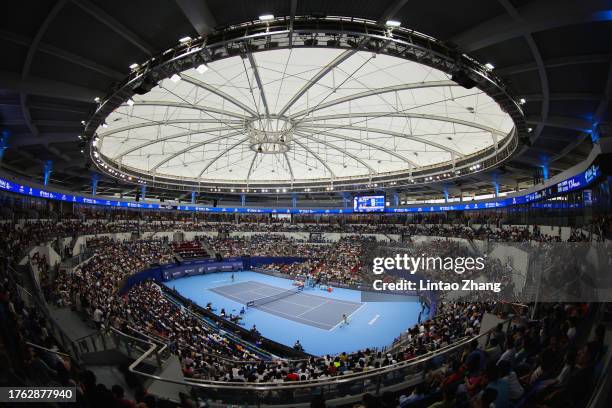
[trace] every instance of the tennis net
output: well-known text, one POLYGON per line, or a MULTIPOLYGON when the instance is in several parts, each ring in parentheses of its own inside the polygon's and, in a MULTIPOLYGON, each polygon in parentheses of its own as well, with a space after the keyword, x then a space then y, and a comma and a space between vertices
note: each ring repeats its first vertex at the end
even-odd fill
POLYGON ((298 286, 293 288, 273 295, 267 296, 249 301, 246 303, 247 307, 255 307, 264 305, 296 294, 303 290, 303 286, 298 286))

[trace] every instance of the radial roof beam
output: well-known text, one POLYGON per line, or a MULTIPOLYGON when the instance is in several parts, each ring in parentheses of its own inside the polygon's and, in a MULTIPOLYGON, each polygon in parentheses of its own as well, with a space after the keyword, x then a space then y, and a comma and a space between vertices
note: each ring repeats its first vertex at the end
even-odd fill
POLYGON ((241 139, 228 147, 222 151, 211 160, 208 163, 197 176, 198 178, 203 176, 202 175, 206 172, 207 169, 211 167, 213 163, 214 163, 226 154, 241 144, 249 140, 248 136, 242 139, 241 139))
MULTIPOLYGON (((538 47, 531 33, 523 24, 524 18, 509 0, 498 0, 507 13, 521 28, 521 33, 528 45, 535 61, 539 77, 542 95, 543 97, 541 107, 541 116, 545 122, 549 114, 550 102, 550 94, 549 83, 546 68, 542 57, 538 47)), ((539 137, 544 127, 542 124, 538 124, 530 139, 533 144, 539 137)))
POLYGON ((203 0, 176 0, 179 7, 190 22, 196 31, 201 36, 205 36, 211 33, 217 25, 216 19, 215 19, 208 6, 207 1, 203 0))
POLYGON ((210 85, 190 76, 183 74, 179 74, 184 81, 203 89, 216 95, 236 106, 248 113, 254 117, 258 116, 257 112, 235 98, 222 91, 218 88, 210 85))
POLYGON ((291 163, 287 154, 287 152, 284 152, 283 154, 286 164, 287 164, 291 179, 292 183, 295 179, 293 169, 291 163))
POLYGON ((604 94, 597 108, 593 117, 593 122, 597 123, 603 120, 606 113, 610 104, 610 100, 612 100, 612 57, 609 61, 607 79, 604 90, 604 94))
POLYGON ((450 41, 458 45, 463 52, 470 52, 514 38, 522 36, 525 31, 530 33, 547 30, 559 27, 594 21, 605 21, 610 19, 609 15, 610 5, 609 0, 572 1, 543 0, 532 2, 516 10, 522 17, 519 22, 511 16, 506 14, 495 17, 451 38, 450 41), (556 10, 552 14, 551 10, 556 10))
MULTIPOLYGON (((552 101, 569 101, 573 100, 580 101, 586 101, 601 100, 604 96, 603 94, 591 93, 551 93, 549 99, 552 101)), ((542 101, 544 97, 540 94, 527 94, 521 96, 529 102, 534 101, 542 101)))
POLYGON ((10 144, 9 148, 37 145, 45 145, 53 143, 61 143, 74 142, 78 139, 75 133, 42 133, 45 137, 41 138, 37 136, 30 134, 15 134, 11 136, 10 144))
POLYGON ((22 78, 25 79, 28 77, 32 62, 40 43, 42 38, 46 32, 48 28, 52 22, 62 9, 67 2, 66 0, 61 0, 56 2, 51 10, 47 15, 45 19, 39 28, 34 38, 31 42, 22 69, 22 78))
POLYGON ((125 151, 114 157, 113 160, 118 161, 124 156, 128 155, 138 150, 146 147, 150 145, 175 139, 179 138, 193 135, 198 134, 205 134, 213 132, 227 130, 226 126, 220 128, 214 128, 202 130, 195 130, 167 136, 151 140, 149 140, 144 143, 140 144, 125 151))
POLYGON ((244 120, 250 119, 249 117, 242 114, 225 110, 212 107, 191 104, 189 103, 174 102, 164 101, 144 101, 140 102, 135 102, 133 106, 165 106, 178 108, 193 109, 211 113, 214 113, 244 120))
POLYGON ((255 59, 252 53, 248 53, 247 56, 253 71, 254 76, 260 93, 260 97, 262 102, 264 106, 265 113, 267 118, 270 117, 270 113, 267 100, 266 98, 265 91, 259 72, 255 59))
POLYGON ((57 148, 47 145, 45 145, 45 149, 54 155, 63 160, 66 162, 71 162, 72 160, 70 157, 65 154, 61 153, 57 148))
MULTIPOLYGON (((607 63, 611 57, 609 54, 591 54, 589 55, 577 55, 552 59, 544 61, 544 65, 547 69, 575 65, 584 64, 607 63)), ((495 70, 496 74, 502 76, 511 75, 538 70, 538 65, 535 63, 526 63, 505 67, 500 67, 495 70)))
MULTIPOLYGON (((28 78, 33 60, 41 41, 49 26, 62 9, 66 3, 66 0, 61 0, 56 2, 51 10, 47 15, 38 30, 34 38, 30 43, 22 69, 21 74, 21 79, 25 81, 28 78)), ((40 132, 34 123, 33 123, 29 109, 27 105, 27 93, 23 91, 20 94, 20 107, 27 126, 33 136, 40 136, 40 132)))
POLYGON ((107 91, 78 86, 62 82, 56 81, 30 76, 26 80, 22 79, 20 74, 4 71, 0 71, 0 88, 4 90, 23 92, 29 94, 68 99, 83 102, 92 103, 94 97, 105 94, 107 91))
POLYGON ((329 165, 315 152, 311 149, 306 146, 298 140, 294 139, 293 142, 295 143, 303 149, 310 154, 317 160, 327 169, 330 174, 330 179, 331 177, 332 181, 336 178, 335 174, 329 165))
POLYGON ((559 152, 554 155, 547 160, 551 163, 561 159, 566 156, 586 140, 588 133, 583 132, 559 152))
MULTIPOLYGON (((131 130, 153 126, 168 125, 185 124, 208 123, 220 124, 218 120, 210 119, 172 119, 174 120, 158 121, 152 121, 125 126, 117 129, 110 130, 110 131, 97 134, 101 137, 111 137, 115 134, 131 130)), ((204 128, 206 129, 191 130, 188 134, 199 133, 204 133, 213 130, 213 129, 204 128)), ((213 128, 216 130, 222 130, 227 129, 227 126, 219 128, 213 128)), ((232 121, 229 123, 243 123, 240 121, 232 121)), ((178 127, 178 128, 185 129, 185 128, 178 127)), ((124 137, 120 135, 119 137, 124 137)))
POLYGON ((252 171, 254 167, 255 162, 258 156, 258 152, 254 152, 253 158, 250 163, 246 178, 245 180, 248 182, 252 173, 252 171))
POLYGON ((336 133, 324 131, 319 131, 312 129, 303 129, 306 131, 310 131, 316 134, 332 137, 343 140, 360 144, 364 145, 376 150, 381 151, 387 154, 397 158, 415 168, 419 167, 416 163, 402 155, 398 153, 393 150, 386 148, 377 144, 372 143, 362 139, 354 138, 349 136, 341 135, 336 133))
POLYGON ((49 103, 29 103, 30 108, 33 109, 47 110, 78 114, 87 115, 88 113, 88 109, 71 106, 61 104, 49 103))
MULTIPOLYGON (((347 113, 308 117, 301 120, 296 127, 300 127, 303 123, 306 126, 313 126, 309 123, 329 120, 364 117, 373 119, 380 118, 392 118, 399 117, 404 118, 423 119, 435 121, 447 122, 457 124, 482 130, 494 134, 503 138, 508 135, 499 130, 485 125, 456 118, 441 116, 426 114, 422 114, 406 112, 366 112, 364 113, 347 113)), ((332 124, 328 125, 318 124, 322 127, 325 127, 341 129, 346 126, 342 124, 332 124)))
POLYGON ((32 120, 29 109, 27 106, 27 96, 23 91, 20 95, 20 104, 23 117, 28 128, 33 136, 38 137, 41 135, 37 127, 32 120))
POLYGON ((526 118, 526 122, 531 124, 561 128, 582 131, 586 132, 590 131, 592 127, 592 123, 588 120, 570 117, 550 116, 545 120, 540 117, 530 116, 526 118))
POLYGON ((349 157, 359 163, 367 169, 369 174, 372 175, 376 173, 374 169, 363 160, 357 156, 345 150, 326 141, 320 139, 308 134, 299 132, 293 132, 302 137, 313 141, 328 147, 334 150, 338 151, 344 155, 349 157))
MULTIPOLYGON (((38 51, 64 60, 88 69, 95 71, 115 80, 119 80, 124 79, 125 75, 111 68, 102 65, 78 55, 72 53, 51 45, 40 42, 38 45, 38 51)), ((29 47, 33 44, 33 40, 22 35, 0 30, 0 38, 13 43, 24 46, 29 47)))
POLYGON ((358 51, 356 50, 345 50, 337 56, 329 63, 326 65, 319 71, 308 81, 304 85, 285 105, 278 113, 279 117, 280 116, 284 115, 310 88, 324 77, 336 67, 343 62, 353 55, 358 51))
MULTIPOLYGON (((409 135, 406 135, 402 133, 381 129, 367 127, 351 126, 343 126, 335 129, 340 129, 353 130, 372 133, 384 134, 395 137, 410 140, 434 147, 455 155, 460 158, 464 158, 463 154, 453 149, 435 142, 409 135)), ((312 124, 308 125, 312 128, 329 128, 329 125, 312 124)))
POLYGON ((105 25, 110 28, 125 39, 149 55, 153 55, 155 52, 155 47, 149 44, 139 36, 118 21, 96 5, 87 0, 70 0, 83 10, 105 25))
POLYGON ((373 89, 357 93, 340 98, 335 99, 289 115, 290 119, 296 119, 300 117, 305 116, 315 111, 331 107, 340 104, 359 99, 371 96, 406 90, 411 90, 423 88, 459 86, 454 81, 448 80, 437 81, 403 84, 380 88, 373 89))
POLYGON ((160 162, 158 163, 149 170, 151 172, 156 172, 158 168, 167 163, 175 158, 192 150, 214 142, 220 140, 234 136, 242 133, 242 131, 238 131, 234 132, 228 133, 227 134, 202 142, 193 145, 174 153, 160 162))

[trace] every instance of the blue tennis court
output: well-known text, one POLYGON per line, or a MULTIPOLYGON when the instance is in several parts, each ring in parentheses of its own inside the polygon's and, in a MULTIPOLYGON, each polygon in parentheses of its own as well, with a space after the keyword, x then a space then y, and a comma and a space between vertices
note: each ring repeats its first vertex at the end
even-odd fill
MULTIPOLYGON (((255 325, 262 335, 275 341, 291 346, 299 339, 306 352, 316 355, 335 354, 345 351, 352 352, 370 347, 388 347, 399 334, 417 322, 420 309, 420 304, 415 296, 414 301, 372 302, 362 302, 360 291, 346 289, 334 288, 332 292, 319 289, 309 289, 286 298, 284 302, 272 302, 259 307, 250 307, 242 317, 241 325, 249 330, 255 325), (338 324, 344 311, 349 317, 349 325, 338 324)), ((192 276, 166 282, 165 285, 176 290, 184 296, 203 307, 210 302, 218 315, 223 308, 229 314, 237 315, 247 302, 266 295, 271 295, 294 288, 292 280, 249 271, 224 272, 192 276)))
POLYGON ((350 317, 361 307, 362 303, 327 298, 310 294, 306 291, 291 291, 288 296, 277 299, 275 297, 289 292, 285 289, 254 281, 247 281, 213 288, 209 290, 245 305, 251 301, 255 301, 257 309, 293 321, 326 330, 332 330, 342 322, 342 315, 345 314, 350 317), (259 299, 270 303, 257 305, 259 299))

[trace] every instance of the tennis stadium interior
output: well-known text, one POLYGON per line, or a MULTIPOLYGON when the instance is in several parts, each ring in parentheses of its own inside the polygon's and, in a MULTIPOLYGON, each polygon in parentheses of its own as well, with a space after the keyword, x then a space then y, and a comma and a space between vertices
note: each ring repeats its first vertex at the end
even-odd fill
POLYGON ((102 408, 290 407, 437 408, 612 407, 612 130, 612 2, 604 0, 225 0, 23 0, 3 2, 0 11, 0 405, 102 408))

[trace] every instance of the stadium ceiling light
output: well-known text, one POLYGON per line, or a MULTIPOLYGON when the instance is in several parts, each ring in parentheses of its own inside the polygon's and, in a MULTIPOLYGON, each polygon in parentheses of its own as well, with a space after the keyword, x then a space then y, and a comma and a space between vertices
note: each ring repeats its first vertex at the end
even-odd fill
POLYGON ((527 130, 529 133, 533 131, 533 128, 531 127, 530 126, 527 130))
POLYGON ((493 70, 495 68, 493 64, 489 62, 487 62, 484 66, 489 70, 493 70))
POLYGON ((86 123, 83 119, 81 122, 82 125, 86 125, 86 123))
POLYGON ((401 22, 400 22, 396 20, 387 20, 386 24, 384 24, 388 27, 392 28, 396 28, 401 26, 401 22))
POLYGON ((208 66, 205 64, 200 64, 196 69, 196 70, 199 74, 203 74, 208 70, 208 66))
POLYGON ((131 98, 126 101, 128 102, 126 102, 128 106, 133 106, 135 102, 133 102, 135 101, 131 98))
POLYGON ((522 105, 526 103, 526 99, 524 98, 520 98, 519 103, 522 105))
POLYGON ((95 97, 94 100, 96 103, 100 103, 100 98, 99 97, 95 97))
POLYGON ((264 14, 259 16, 259 20, 264 21, 270 21, 274 19, 274 15, 272 14, 264 14))
POLYGON ((185 36, 179 39, 179 43, 183 44, 188 42, 192 40, 193 39, 189 36, 185 36))
POLYGON ((171 81, 175 83, 178 83, 181 79, 181 77, 177 74, 173 74, 170 78, 171 81))
POLYGON ((138 68, 139 66, 139 64, 137 63, 133 63, 128 67, 132 70, 134 70, 138 68))

